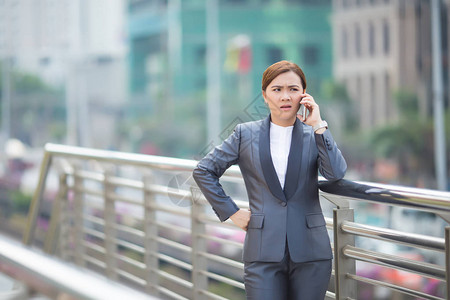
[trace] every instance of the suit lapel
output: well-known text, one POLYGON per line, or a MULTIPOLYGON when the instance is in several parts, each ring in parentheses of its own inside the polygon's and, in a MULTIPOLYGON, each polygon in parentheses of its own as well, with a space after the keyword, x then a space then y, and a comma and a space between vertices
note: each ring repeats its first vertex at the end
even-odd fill
POLYGON ((302 124, 300 120, 296 118, 294 125, 289 155, 285 180, 284 193, 289 200, 295 193, 297 189, 298 185, 299 175, 301 166, 303 143, 303 128, 302 124))
POLYGON ((267 184, 270 190, 275 197, 283 201, 286 201, 286 198, 281 186, 275 170, 271 156, 270 147, 270 114, 263 122, 261 126, 259 140, 259 151, 260 161, 263 172, 264 177, 267 184))

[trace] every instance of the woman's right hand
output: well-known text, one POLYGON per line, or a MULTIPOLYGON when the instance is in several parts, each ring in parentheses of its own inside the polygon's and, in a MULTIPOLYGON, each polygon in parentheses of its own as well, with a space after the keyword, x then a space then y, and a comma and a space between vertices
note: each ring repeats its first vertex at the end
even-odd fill
POLYGON ((248 210, 240 208, 236 213, 235 213, 231 216, 230 217, 233 223, 242 229, 246 231, 247 231, 247 227, 250 220, 251 212, 248 210))

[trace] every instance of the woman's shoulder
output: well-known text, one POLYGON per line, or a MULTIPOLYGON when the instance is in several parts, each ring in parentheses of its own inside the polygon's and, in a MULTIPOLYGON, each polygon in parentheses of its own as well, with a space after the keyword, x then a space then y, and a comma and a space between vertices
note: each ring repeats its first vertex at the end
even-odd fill
POLYGON ((264 120, 255 120, 257 121, 252 121, 244 122, 237 125, 239 126, 241 131, 244 130, 258 130, 261 126, 264 120))

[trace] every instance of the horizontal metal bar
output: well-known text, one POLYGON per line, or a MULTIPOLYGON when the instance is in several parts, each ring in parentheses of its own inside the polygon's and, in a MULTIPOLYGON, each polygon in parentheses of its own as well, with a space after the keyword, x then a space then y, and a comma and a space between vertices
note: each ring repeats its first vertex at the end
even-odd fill
POLYGON ((416 261, 408 259, 398 256, 375 252, 348 245, 344 247, 343 252, 346 257, 356 259, 356 260, 368 262, 392 268, 406 271, 418 274, 424 276, 441 280, 445 280, 445 268, 436 265, 423 262, 416 261))
POLYGON ((156 239, 158 243, 160 243, 180 250, 185 252, 190 253, 192 252, 192 248, 190 247, 177 242, 172 241, 168 239, 160 237, 157 237, 156 239))
POLYGON ((193 283, 190 282, 181 278, 164 271, 160 270, 156 270, 156 273, 161 277, 171 281, 172 282, 189 289, 192 289, 193 287, 193 283))
POLYGON ((104 175, 103 173, 95 172, 90 171, 81 169, 77 169, 76 171, 72 172, 69 174, 67 175, 72 175, 73 177, 85 180, 97 181, 99 183, 104 181, 104 175))
POLYGON ((132 259, 126 256, 122 255, 118 253, 115 253, 115 257, 121 261, 137 268, 141 270, 145 270, 146 266, 146 264, 138 261, 134 259, 132 259))
POLYGON ((0 270, 7 275, 15 279, 23 282, 33 289, 44 295, 57 298, 61 293, 65 293, 74 298, 81 299, 153 299, 155 298, 127 287, 117 282, 112 283, 110 280, 101 277, 86 270, 37 252, 37 250, 28 248, 10 239, 0 235, 0 270))
POLYGON ((83 255, 83 260, 91 264, 103 269, 106 269, 106 263, 100 260, 88 255, 83 255))
POLYGON ((95 190, 91 188, 89 188, 82 186, 84 187, 74 187, 73 189, 76 193, 85 194, 92 196, 97 196, 95 197, 103 198, 104 195, 103 190, 95 190))
POLYGON ((208 277, 218 281, 244 290, 245 288, 244 284, 235 280, 210 272, 206 271, 200 271, 200 273, 208 277))
POLYGON ((227 227, 235 229, 240 229, 238 226, 231 222, 231 220, 228 220, 224 222, 220 222, 220 221, 217 217, 204 213, 200 213, 196 219, 199 222, 205 224, 209 224, 214 226, 227 227))
POLYGON ((158 258, 159 259, 164 261, 175 266, 182 268, 188 271, 192 271, 193 270, 193 266, 192 265, 180 260, 164 254, 160 253, 155 253, 153 252, 152 254, 157 256, 158 258))
POLYGON ((244 268, 244 264, 240 262, 221 256, 204 252, 199 252, 198 254, 209 259, 223 264, 229 266, 237 268, 241 270, 245 269, 244 268))
POLYGON ((344 221, 342 224, 341 228, 344 232, 366 237, 408 245, 422 248, 440 251, 445 252, 445 240, 442 238, 433 237, 424 235, 409 233, 390 229, 355 223, 354 222, 344 221))
POLYGON ((161 286, 157 286, 156 289, 161 293, 165 295, 170 297, 171 299, 180 300, 191 300, 188 298, 186 298, 166 288, 161 286))
POLYGON ((192 202, 192 195, 190 191, 191 190, 185 190, 172 188, 167 186, 163 187, 161 185, 159 190, 156 190, 155 185, 152 185, 151 187, 151 191, 158 192, 162 194, 168 195, 170 197, 174 197, 184 199, 191 199, 192 202))
POLYGON ((96 237, 103 240, 105 239, 105 234, 102 232, 89 228, 83 227, 82 231, 86 234, 96 237))
POLYGON ((361 282, 367 283, 375 286, 379 286, 391 289, 401 293, 410 295, 416 297, 432 300, 445 300, 445 299, 427 294, 414 290, 404 287, 385 282, 380 281, 364 277, 359 276, 354 274, 346 274, 347 277, 354 280, 361 282))
POLYGON ((140 246, 124 240, 116 239, 115 237, 114 241, 119 245, 129 249, 137 252, 143 254, 145 253, 145 251, 144 247, 140 246))
POLYGON ((336 299, 336 297, 335 293, 328 291, 326 291, 325 298, 325 300, 330 299, 336 299))
POLYGON ((85 247, 98 253, 104 255, 106 251, 105 252, 105 248, 91 242, 84 240, 82 242, 84 247, 85 247))
POLYGON ((325 219, 327 229, 328 229, 332 230, 333 228, 333 219, 328 217, 323 218, 325 219))
POLYGON ((191 229, 172 224, 170 223, 152 220, 150 220, 149 223, 153 224, 159 227, 167 229, 172 230, 186 234, 190 235, 191 233, 191 229))
POLYGON ((199 290, 200 293, 207 296, 208 297, 210 298, 208 299, 221 300, 230 300, 227 298, 225 298, 221 296, 215 294, 209 291, 205 290, 199 290))
POLYGON ((144 206, 144 201, 143 199, 140 201, 135 200, 135 198, 131 198, 127 196, 118 194, 113 192, 111 192, 106 195, 106 200, 125 203, 134 205, 139 206, 144 206))
POLYGON ((121 276, 129 280, 142 286, 144 286, 146 285, 146 281, 143 279, 131 273, 124 270, 119 269, 115 269, 116 272, 121 276))
POLYGON ((207 240, 208 240, 217 242, 221 244, 225 244, 232 245, 238 248, 242 249, 243 247, 243 243, 238 242, 217 237, 206 234, 200 234, 196 236, 206 239, 207 240))
POLYGON ((186 210, 181 210, 180 207, 175 208, 167 205, 155 204, 148 204, 150 205, 146 205, 146 207, 159 211, 163 212, 170 213, 177 215, 186 217, 190 217, 190 212, 186 210))
POLYGON ((109 177, 108 178, 108 183, 116 187, 122 187, 135 189, 139 190, 143 190, 144 188, 144 184, 143 182, 138 180, 121 177, 113 176, 109 177))
POLYGON ((133 235, 140 238, 144 238, 145 237, 145 233, 142 231, 138 229, 124 225, 120 224, 113 224, 115 229, 122 232, 133 235))
MULTIPOLYGON (((197 219, 197 221, 207 224, 205 223, 215 224, 213 225, 221 224, 219 225, 227 224, 226 222, 220 222, 220 220, 218 218, 208 214, 204 213, 199 213, 197 219)), ((229 224, 227 225, 232 225, 232 223, 227 223, 229 224)), ((237 226, 236 228, 238 228, 237 226)))
MULTIPOLYGON (((157 184, 153 183, 145 185, 144 186, 143 191, 144 191, 151 194, 164 195, 168 195, 168 188, 170 188, 170 187, 157 184)), ((177 196, 176 192, 175 194, 174 192, 173 196, 177 196)), ((174 191, 176 191, 176 189, 171 189, 174 191)))
MULTIPOLYGON (((139 166, 171 171, 186 171, 190 172, 197 166, 197 161, 175 158, 159 156, 153 156, 140 154, 110 151, 79 147, 47 143, 45 146, 45 150, 47 153, 61 157, 69 157, 88 160, 93 159, 104 162, 139 166)), ((236 166, 232 166, 225 172, 225 176, 241 177, 240 169, 236 166)))
POLYGON ((93 215, 83 214, 82 216, 84 220, 88 221, 101 226, 103 227, 105 223, 104 219, 97 217, 93 215))
POLYGON ((427 211, 439 214, 439 213, 450 212, 450 192, 446 192, 426 189, 413 188, 375 183, 357 182, 342 179, 334 182, 328 181, 319 181, 319 187, 322 192, 340 196, 350 200, 361 200, 365 201, 405 207, 418 210, 427 211))

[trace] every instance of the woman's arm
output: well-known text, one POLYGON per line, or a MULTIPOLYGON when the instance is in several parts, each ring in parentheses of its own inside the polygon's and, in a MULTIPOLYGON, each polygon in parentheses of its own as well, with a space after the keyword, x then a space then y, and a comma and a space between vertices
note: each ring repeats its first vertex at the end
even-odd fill
POLYGON ((334 181, 341 179, 344 177, 347 167, 346 162, 341 152, 338 148, 329 130, 327 129, 321 134, 315 133, 314 135, 318 151, 318 165, 319 171, 327 180, 334 181))
POLYGON ((239 207, 235 203, 225 192, 219 182, 219 179, 226 170, 232 165, 238 162, 239 158, 240 138, 240 125, 237 125, 234 131, 221 145, 216 147, 199 162, 193 173, 193 177, 205 197, 211 205, 214 211, 222 222, 239 211, 239 207))
MULTIPOLYGON (((344 177, 347 167, 346 162, 341 152, 338 148, 329 130, 325 128, 320 128, 314 132, 315 139, 319 154, 318 161, 319 172, 328 180, 333 181, 341 179, 344 177)), ((304 93, 299 104, 305 105, 309 112, 308 117, 303 116, 299 116, 299 119, 308 125, 314 127, 322 123, 319 106, 311 95, 304 93)))

